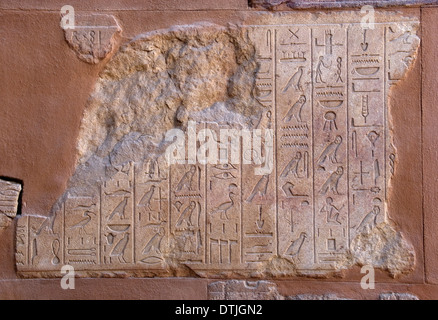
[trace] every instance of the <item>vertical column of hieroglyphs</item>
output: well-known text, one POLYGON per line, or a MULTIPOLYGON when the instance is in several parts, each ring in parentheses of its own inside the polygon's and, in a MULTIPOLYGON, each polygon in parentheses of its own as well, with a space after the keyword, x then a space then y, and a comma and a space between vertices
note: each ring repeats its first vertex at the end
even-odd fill
POLYGON ((169 170, 165 157, 152 157, 136 165, 135 172, 134 193, 135 197, 135 262, 141 264, 141 268, 154 269, 161 269, 164 265, 169 233, 168 220, 169 222, 169 170))
POLYGON ((338 25, 327 25, 318 27, 312 29, 313 95, 313 160, 314 186, 314 244, 315 248, 314 257, 315 263, 321 264, 321 268, 328 268, 342 256, 348 248, 348 221, 347 142, 348 129, 347 122, 347 62, 345 58, 347 49, 346 28, 338 25))
POLYGON ((349 234, 351 239, 358 233, 365 232, 371 229, 378 221, 382 221, 384 217, 385 181, 385 146, 386 102, 384 80, 385 69, 384 54, 385 50, 384 29, 382 25, 376 24, 374 29, 365 29, 358 25, 351 26, 348 31, 348 88, 349 144, 349 167, 348 171, 349 179, 349 201, 350 227, 349 234))
MULTIPOLYGON (((61 212, 62 209, 47 217, 33 217, 29 216, 18 220, 17 228, 16 257, 17 267, 25 269, 40 265, 44 265, 45 270, 54 270, 58 271, 62 265, 68 263, 65 259, 64 240, 64 229, 62 221, 63 216, 61 212)), ((79 262, 73 261, 69 261, 72 265, 79 262)))
POLYGON ((101 234, 100 232, 102 262, 104 269, 111 268, 123 268, 126 263, 134 263, 134 171, 134 163, 131 162, 123 166, 116 167, 117 172, 108 180, 101 185, 100 200, 100 207, 101 209, 100 220, 101 234))
POLYGON ((269 129, 274 129, 275 119, 274 105, 275 101, 275 67, 276 54, 275 50, 276 32, 275 28, 267 27, 255 27, 249 30, 249 34, 256 46, 256 52, 259 68, 256 79, 255 97, 265 108, 261 115, 258 123, 252 131, 252 150, 242 150, 242 221, 242 234, 243 238, 242 259, 244 263, 248 263, 252 266, 268 260, 277 253, 276 230, 276 194, 275 190, 276 180, 274 152, 269 152, 269 139, 274 138, 269 136, 269 129), (262 140, 261 149, 257 147, 259 139, 262 140), (247 165, 251 163, 255 165, 247 165))
MULTIPOLYGON (((63 214, 58 216, 62 217, 63 230, 64 236, 65 263, 73 266, 78 269, 86 269, 89 267, 100 263, 99 248, 99 212, 100 208, 99 203, 99 196, 72 196, 68 195, 63 205, 63 214)), ((57 218, 56 221, 61 220, 57 218)))
MULTIPOLYGON (((186 153, 187 164, 171 165, 170 170, 170 218, 169 222, 172 241, 171 245, 172 255, 182 263, 189 264, 194 264, 205 263, 206 259, 205 241, 206 241, 205 225, 206 223, 205 216, 206 196, 205 192, 206 186, 206 166, 196 161, 196 153, 194 158, 187 153, 192 151, 188 150, 186 153)), ((199 150, 199 142, 197 142, 196 150, 199 150)), ((197 129, 202 129, 200 124, 197 129)), ((196 129, 194 133, 196 140, 196 129)), ((190 132, 188 139, 190 140, 190 132)))
POLYGON ((306 26, 290 26, 281 26, 277 31, 276 52, 277 77, 276 96, 276 132, 277 176, 279 248, 279 255, 296 264, 301 268, 310 268, 313 263, 313 213, 312 209, 313 199, 312 128, 312 91, 311 68, 312 64, 311 49, 311 29, 306 26))
POLYGON ((241 174, 241 156, 240 149, 237 147, 240 143, 240 130, 219 122, 216 125, 211 123, 206 126, 214 136, 215 141, 217 141, 219 147, 218 151, 219 161, 215 164, 207 164, 206 198, 207 226, 206 231, 207 237, 207 259, 206 263, 219 270, 227 268, 234 268, 241 263, 241 186, 242 179, 241 174))
POLYGON ((29 216, 17 220, 16 236, 16 240, 15 253, 16 264, 18 268, 22 268, 28 266, 28 260, 29 262, 28 253, 28 246, 29 242, 28 238, 29 234, 28 228, 29 224, 28 219, 29 221, 29 216))

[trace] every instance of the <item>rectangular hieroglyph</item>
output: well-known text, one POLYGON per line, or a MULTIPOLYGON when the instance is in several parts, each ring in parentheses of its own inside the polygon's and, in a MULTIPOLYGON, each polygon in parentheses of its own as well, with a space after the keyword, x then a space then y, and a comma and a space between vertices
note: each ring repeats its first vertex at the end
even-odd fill
MULTIPOLYGON (((273 153, 266 152, 260 156, 273 158, 272 172, 256 175, 255 165, 247 165, 244 161, 258 156, 239 150, 239 163, 213 164, 186 163, 168 166, 163 156, 140 163, 133 162, 101 185, 98 193, 81 196, 68 196, 56 214, 47 218, 25 217, 19 220, 17 232, 17 267, 22 274, 57 272, 63 264, 72 264, 78 272, 92 276, 104 273, 142 275, 188 275, 193 270, 201 274, 227 275, 236 274, 255 275, 255 271, 265 272, 276 259, 294 266, 293 273, 322 273, 332 270, 346 258, 351 242, 357 234, 364 232, 385 220, 388 181, 394 170, 394 153, 389 135, 387 98, 390 86, 402 77, 414 54, 412 42, 418 39, 412 31, 395 23, 379 23, 372 29, 363 29, 360 24, 343 24, 259 25, 246 27, 249 38, 254 43, 259 66, 255 81, 257 100, 266 107, 256 129, 273 129, 273 153)), ((207 127, 218 132, 228 126, 198 123, 198 131, 207 127)))

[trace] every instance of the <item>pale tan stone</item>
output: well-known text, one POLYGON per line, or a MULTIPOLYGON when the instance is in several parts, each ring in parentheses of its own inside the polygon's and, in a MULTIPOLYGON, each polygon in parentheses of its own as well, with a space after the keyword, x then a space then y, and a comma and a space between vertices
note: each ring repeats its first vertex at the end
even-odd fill
MULTIPOLYGON (((409 272, 415 264, 413 249, 389 223, 388 190, 396 163, 396 150, 393 145, 388 98, 392 86, 402 79, 416 57, 419 39, 416 33, 419 24, 395 13, 378 14, 375 29, 361 29, 359 13, 343 12, 317 15, 306 13, 249 15, 244 25, 224 27, 205 23, 162 30, 141 35, 124 45, 105 67, 98 80, 85 112, 78 141, 77 167, 65 193, 55 205, 49 217, 30 216, 19 219, 17 233, 17 249, 23 256, 16 264, 22 276, 59 276, 60 265, 69 264, 74 266, 79 276, 214 276, 226 278, 237 276, 265 277, 326 276, 356 264, 370 264, 396 275, 409 272), (261 129, 263 133, 262 163, 249 165, 244 163, 210 164, 192 163, 168 165, 164 152, 171 143, 164 140, 165 133, 174 127, 190 132, 189 120, 197 122, 197 132, 207 128, 219 134, 220 129, 250 130, 261 129), (273 145, 269 144, 269 129, 272 129, 273 145), (264 167, 273 171, 256 172, 264 167)), ((254 161, 250 153, 241 151, 238 159, 254 161)), ((237 291, 245 293, 250 286, 244 286, 237 291)))
POLYGON ((300 295, 286 297, 287 300, 307 300, 312 301, 317 300, 315 301, 330 300, 351 300, 353 299, 346 298, 342 298, 334 294, 329 293, 329 294, 318 295, 316 294, 298 294, 300 295))
POLYGON ((371 230, 367 233, 359 233, 353 240, 350 247, 352 256, 351 263, 355 263, 361 265, 368 265, 385 270, 389 271, 391 275, 398 276, 402 274, 406 274, 412 271, 415 264, 415 256, 413 247, 404 239, 400 232, 397 232, 390 224, 382 223, 371 230))
POLYGON ((408 293, 396 293, 393 292, 389 293, 383 293, 379 295, 379 300, 418 300, 420 299, 416 296, 412 294, 408 293))
POLYGON ((76 53, 78 58, 88 63, 95 64, 99 62, 109 55, 113 51, 116 46, 116 36, 122 32, 122 30, 114 16, 102 14, 82 14, 75 14, 75 23, 74 28, 65 28, 64 31, 65 38, 69 45, 76 53))
POLYGON ((6 228, 11 224, 12 220, 16 217, 18 209, 20 192, 21 192, 22 188, 21 184, 13 182, 0 179, 0 229, 6 228))
MULTIPOLYGON (((208 285, 208 299, 211 300, 347 300, 347 299, 338 297, 336 294, 330 293, 320 295, 314 294, 300 294, 293 296, 283 296, 278 291, 277 286, 274 282, 264 281, 227 280, 229 281, 222 281, 214 282, 208 285)), ((382 295, 381 296, 386 297, 386 295, 382 295)))
POLYGON ((268 281, 254 281, 232 280, 227 281, 222 281, 209 284, 208 289, 208 295, 210 300, 283 300, 283 297, 278 292, 276 284, 268 281))

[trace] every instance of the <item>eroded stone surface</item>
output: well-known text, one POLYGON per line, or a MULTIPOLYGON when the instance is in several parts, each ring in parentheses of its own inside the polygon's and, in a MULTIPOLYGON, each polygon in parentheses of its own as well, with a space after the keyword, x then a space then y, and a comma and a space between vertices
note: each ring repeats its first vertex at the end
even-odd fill
POLYGON ((275 283, 267 281, 256 281, 231 280, 227 281, 222 281, 211 283, 208 287, 208 298, 211 300, 282 300, 285 298, 279 294, 275 283))
POLYGON ((384 293, 379 295, 379 299, 382 300, 418 300, 420 299, 416 296, 408 293, 396 293, 393 292, 389 293, 384 293))
POLYGON ((396 231, 392 226, 386 223, 381 223, 368 232, 358 234, 353 240, 350 247, 352 258, 351 262, 361 265, 371 265, 388 271, 394 276, 408 273, 413 270, 415 263, 415 258, 414 251, 411 245, 402 237, 401 233, 396 231))
POLYGON ((336 294, 325 294, 321 295, 311 294, 301 294, 294 296, 289 296, 285 298, 288 300, 311 300, 311 301, 315 300, 319 301, 326 300, 350 300, 352 299, 338 297, 336 294))
POLYGON ((21 184, 13 182, 0 179, 0 230, 8 227, 16 216, 18 209, 19 202, 18 202, 20 194, 22 188, 21 184))
POLYGON ((101 73, 83 119, 78 144, 78 165, 67 190, 48 217, 27 216, 18 220, 17 249, 23 256, 16 264, 22 276, 59 276, 60 265, 72 264, 79 276, 213 276, 290 277, 296 275, 326 275, 355 264, 369 264, 389 271, 394 275, 411 271, 415 262, 414 250, 389 223, 387 210, 388 188, 391 176, 395 174, 396 154, 390 135, 388 100, 390 88, 402 79, 415 58, 419 42, 416 32, 419 23, 393 14, 387 22, 376 24, 374 29, 361 29, 357 13, 327 15, 322 18, 308 15, 259 15, 256 20, 259 24, 224 27, 208 24, 185 26, 140 35, 121 48, 101 73), (261 137, 262 150, 240 148, 234 161, 230 152, 227 163, 201 163, 202 157, 188 153, 185 164, 168 164, 164 151, 173 142, 164 140, 165 132, 178 127, 204 144, 203 129, 210 129, 221 142, 220 129, 234 129, 234 135, 247 130, 261 137))
POLYGON ((75 25, 73 29, 68 28, 64 29, 65 38, 69 45, 76 53, 79 59, 92 64, 96 64, 107 56, 115 47, 116 41, 115 36, 123 31, 113 16, 101 14, 75 14, 75 25))
POLYGON ((375 7, 406 6, 414 5, 418 6, 428 4, 436 4, 436 0, 394 0, 386 1, 364 0, 355 1, 345 0, 249 0, 250 6, 258 8, 261 7, 269 9, 277 8, 284 4, 291 8, 328 8, 351 7, 361 7, 367 5, 375 7))
MULTIPOLYGON (((341 297, 334 293, 318 294, 303 293, 291 296, 284 296, 279 293, 276 284, 270 281, 263 281, 227 280, 229 281, 220 281, 209 284, 207 289, 209 300, 352 300, 351 298, 345 297, 341 297)), ((418 296, 408 293, 397 293, 392 292, 388 293, 381 293, 378 298, 380 300, 419 300, 418 296)))
POLYGON ((330 293, 321 295, 311 294, 301 294, 293 296, 284 296, 279 293, 275 283, 268 281, 255 281, 233 280, 229 280, 227 281, 220 281, 211 283, 208 287, 208 299, 211 300, 346 300, 345 298, 341 298, 334 294, 330 293))

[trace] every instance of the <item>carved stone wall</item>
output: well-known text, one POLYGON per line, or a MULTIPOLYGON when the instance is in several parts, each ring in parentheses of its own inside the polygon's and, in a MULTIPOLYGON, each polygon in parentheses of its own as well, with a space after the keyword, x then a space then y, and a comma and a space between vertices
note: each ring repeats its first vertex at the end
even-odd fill
POLYGON ((331 14, 309 23, 307 15, 300 16, 302 23, 295 16, 267 14, 259 18, 260 24, 225 28, 209 24, 176 27, 139 36, 123 47, 102 71, 83 119, 78 146, 79 160, 68 189, 47 218, 23 217, 18 224, 18 230, 24 230, 17 243, 17 268, 24 276, 52 276, 58 274, 59 265, 70 264, 82 275, 183 276, 215 276, 288 277, 296 275, 324 275, 358 264, 370 264, 396 275, 411 271, 415 263, 413 249, 388 221, 387 203, 390 180, 396 172, 396 150, 393 146, 390 131, 388 96, 392 86, 402 79, 416 57, 419 40, 417 34, 418 23, 402 17, 367 28, 351 21, 356 15, 352 12, 342 15, 331 14), (186 130, 189 141, 191 133, 202 143, 201 133, 210 128, 218 142, 225 144, 219 130, 250 131, 263 135, 262 154, 258 155, 256 148, 240 149, 234 161, 231 153, 222 161, 203 163, 200 155, 183 157, 187 164, 168 164, 165 151, 170 145, 162 136, 175 126, 186 130))
POLYGON ((436 76, 438 69, 435 1, 285 1, 211 0, 112 2, 71 0, 75 13, 75 29, 62 29, 65 13, 61 1, 36 2, 18 0, 13 2, 0 1, 1 75, 0 178, 0 299, 265 299, 290 300, 382 299, 387 300, 438 298, 437 191, 436 76), (75 268, 75 291, 61 288, 61 270, 66 264, 75 268), (362 289, 363 265, 374 271, 375 289, 362 289), (374 24, 362 24, 364 4, 374 5, 374 24), (176 157, 176 163, 168 163, 169 155, 176 157))

